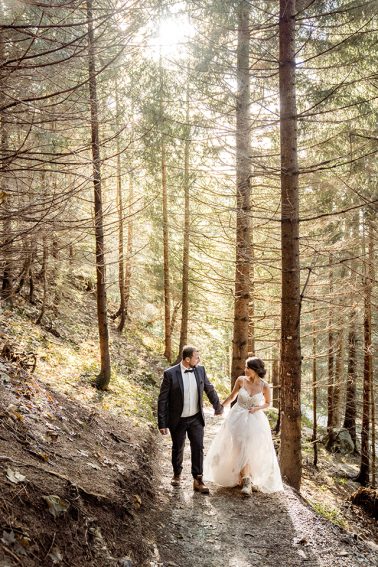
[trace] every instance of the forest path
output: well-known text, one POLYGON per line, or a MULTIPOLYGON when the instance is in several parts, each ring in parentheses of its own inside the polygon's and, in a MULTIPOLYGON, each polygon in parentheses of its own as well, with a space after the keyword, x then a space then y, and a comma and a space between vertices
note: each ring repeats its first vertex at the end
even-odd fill
MULTIPOLYGON (((249 498, 242 497, 239 488, 225 489, 209 483, 210 496, 193 493, 190 469, 190 456, 189 443, 186 444, 182 486, 178 489, 170 485, 172 474, 170 460, 171 445, 170 436, 161 437, 161 484, 156 487, 159 494, 157 503, 155 561, 150 563, 151 567, 295 567, 299 566, 318 567, 353 567, 378 565, 378 558, 372 549, 362 541, 357 541, 343 530, 319 516, 289 488, 285 487, 285 493, 270 494, 255 493, 249 498)), ((205 432, 205 453, 212 439, 222 423, 223 418, 213 417, 208 411, 205 432)))

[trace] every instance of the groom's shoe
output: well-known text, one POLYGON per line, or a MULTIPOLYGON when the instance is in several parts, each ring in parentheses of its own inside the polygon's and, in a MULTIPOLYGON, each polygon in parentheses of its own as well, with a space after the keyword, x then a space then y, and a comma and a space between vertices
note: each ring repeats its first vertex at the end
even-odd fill
POLYGON ((202 475, 198 475, 198 476, 194 478, 193 485, 193 490, 199 492, 203 494, 209 494, 209 488, 205 486, 205 485, 202 479, 202 475))
POLYGON ((179 475, 174 475, 171 480, 171 485, 177 487, 179 487, 181 483, 181 476, 179 475))

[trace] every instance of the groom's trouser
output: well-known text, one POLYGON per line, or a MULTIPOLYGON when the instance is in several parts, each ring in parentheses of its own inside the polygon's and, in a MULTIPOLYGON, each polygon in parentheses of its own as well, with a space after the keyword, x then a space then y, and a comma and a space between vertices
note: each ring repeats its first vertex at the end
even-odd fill
POLYGON ((174 429, 170 429, 170 432, 172 440, 172 462, 173 470, 175 475, 181 475, 183 459, 186 435, 187 434, 190 441, 191 451, 191 470, 193 477, 203 474, 203 448, 204 428, 200 413, 193 416, 181 418, 178 424, 174 429))

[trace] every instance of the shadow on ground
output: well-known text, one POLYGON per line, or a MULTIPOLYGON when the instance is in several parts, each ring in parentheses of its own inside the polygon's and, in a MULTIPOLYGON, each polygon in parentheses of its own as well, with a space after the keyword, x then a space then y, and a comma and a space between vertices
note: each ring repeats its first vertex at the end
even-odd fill
MULTIPOLYGON (((160 439, 161 456, 160 461, 160 479, 157 486, 157 508, 155 512, 156 540, 154 561, 147 564, 152 567, 248 567, 252 566, 267 567, 295 567, 299 566, 318 567, 343 567, 372 566, 377 564, 373 552, 362 542, 356 542, 353 537, 316 514, 294 491, 287 487, 284 493, 269 494, 254 493, 248 498, 241 496, 239 488, 226 489, 209 484, 211 491, 210 497, 193 492, 190 471, 190 458, 189 447, 185 449, 184 472, 182 486, 178 488, 171 487, 170 439, 165 437, 160 439)), ((212 417, 209 413, 205 433, 205 451, 221 424, 221 419, 212 417)))

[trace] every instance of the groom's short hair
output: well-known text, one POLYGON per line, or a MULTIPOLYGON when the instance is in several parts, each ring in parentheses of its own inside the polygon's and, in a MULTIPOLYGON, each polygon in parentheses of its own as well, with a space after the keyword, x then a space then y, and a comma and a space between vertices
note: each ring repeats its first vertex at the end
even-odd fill
POLYGON ((198 350, 195 346, 191 345, 185 345, 182 350, 182 360, 183 360, 188 357, 189 358, 191 358, 193 356, 194 352, 198 350))

